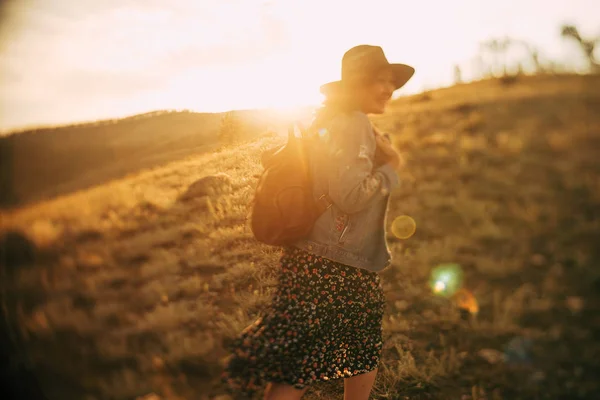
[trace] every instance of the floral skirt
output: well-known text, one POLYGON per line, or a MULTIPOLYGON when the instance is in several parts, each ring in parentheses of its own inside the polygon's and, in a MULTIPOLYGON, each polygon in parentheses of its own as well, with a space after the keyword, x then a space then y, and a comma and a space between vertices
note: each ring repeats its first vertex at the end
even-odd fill
POLYGON ((231 357, 221 377, 231 393, 252 395, 268 382, 284 383, 301 389, 316 381, 324 381, 366 373, 377 368, 382 347, 382 331, 381 326, 385 303, 379 275, 373 272, 356 268, 319 257, 297 248, 285 248, 280 261, 279 285, 269 309, 264 315, 244 330, 231 346, 231 357))

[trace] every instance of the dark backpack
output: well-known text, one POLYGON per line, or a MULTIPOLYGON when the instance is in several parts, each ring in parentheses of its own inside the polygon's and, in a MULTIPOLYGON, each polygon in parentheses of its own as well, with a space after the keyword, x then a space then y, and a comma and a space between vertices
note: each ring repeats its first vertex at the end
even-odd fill
POLYGON ((287 144, 266 151, 262 154, 261 163, 264 169, 259 178, 252 203, 251 218, 251 228, 256 240, 269 245, 282 246, 288 245, 308 235, 318 217, 330 207, 332 203, 328 195, 324 194, 317 199, 313 196, 312 183, 308 159, 311 143, 314 139, 308 137, 303 130, 301 137, 295 137, 293 124, 289 129, 287 144))

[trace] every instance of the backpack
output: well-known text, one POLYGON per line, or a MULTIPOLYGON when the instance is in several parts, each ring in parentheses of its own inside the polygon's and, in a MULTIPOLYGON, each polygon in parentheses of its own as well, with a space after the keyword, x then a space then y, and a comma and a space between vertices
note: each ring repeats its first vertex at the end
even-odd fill
POLYGON ((308 153, 313 142, 300 127, 301 137, 295 137, 293 124, 288 130, 288 140, 284 145, 266 151, 262 154, 261 163, 264 169, 258 180, 251 207, 251 229, 256 239, 261 242, 269 245, 282 246, 290 245, 297 240, 306 237, 310 232, 315 222, 332 204, 331 200, 327 194, 323 194, 316 200, 312 189, 312 182, 308 160, 308 153))

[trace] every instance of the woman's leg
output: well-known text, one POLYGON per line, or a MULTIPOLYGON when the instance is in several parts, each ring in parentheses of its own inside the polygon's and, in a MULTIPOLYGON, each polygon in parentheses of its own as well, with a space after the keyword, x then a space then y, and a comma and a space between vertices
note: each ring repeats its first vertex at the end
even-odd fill
POLYGON ((297 389, 290 385, 281 384, 277 383, 269 383, 267 386, 264 397, 264 400, 300 400, 308 388, 301 389, 297 389))
POLYGON ((344 400, 368 400, 374 383, 376 378, 377 372, 377 368, 375 370, 348 378, 344 378, 344 400))

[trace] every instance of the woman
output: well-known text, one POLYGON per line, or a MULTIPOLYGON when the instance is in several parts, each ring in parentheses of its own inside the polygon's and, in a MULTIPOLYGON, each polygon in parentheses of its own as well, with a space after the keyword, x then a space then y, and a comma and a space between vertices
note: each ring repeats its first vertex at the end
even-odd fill
POLYGON ((382 114, 394 91, 403 86, 413 76, 414 68, 401 64, 389 64, 380 47, 361 45, 347 51, 342 60, 342 79, 322 86, 321 90, 328 98, 317 114, 310 131, 315 133, 319 144, 310 155, 309 160, 315 193, 324 193, 330 207, 316 222, 309 236, 284 248, 280 261, 279 285, 268 313, 244 330, 233 346, 233 354, 223 375, 224 380, 233 392, 251 395, 266 383, 265 400, 295 400, 301 398, 311 383, 344 378, 344 400, 367 400, 375 380, 382 346, 381 327, 385 301, 378 273, 391 263, 391 255, 385 240, 385 219, 390 192, 400 183, 396 171, 400 165, 400 157, 386 138, 374 130, 366 114, 382 114))

